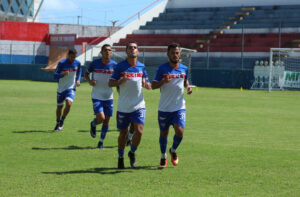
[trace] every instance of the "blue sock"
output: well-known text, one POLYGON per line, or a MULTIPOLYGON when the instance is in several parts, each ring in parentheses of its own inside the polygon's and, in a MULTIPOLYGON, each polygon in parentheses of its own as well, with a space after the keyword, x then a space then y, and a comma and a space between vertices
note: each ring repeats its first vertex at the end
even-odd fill
POLYGON ((131 144, 130 150, 132 153, 136 153, 135 152, 137 149, 137 147, 135 147, 132 145, 131 144))
POLYGON ((119 148, 118 151, 119 158, 123 158, 124 154, 124 149, 120 150, 119 148))
POLYGON ((64 116, 62 116, 61 119, 61 121, 64 121, 66 117, 64 116))
POLYGON ((167 153, 166 152, 168 142, 168 138, 166 137, 167 138, 163 138, 161 135, 159 138, 160 147, 162 155, 163 154, 167 153))
POLYGON ((174 134, 172 149, 174 150, 178 149, 177 148, 180 144, 183 138, 183 135, 182 137, 178 137, 175 135, 174 134))
POLYGON ((57 123, 61 122, 60 121, 60 119, 57 119, 57 123))
POLYGON ((97 124, 96 117, 92 122, 92 126, 94 126, 94 128, 97 124))
POLYGON ((105 139, 107 131, 108 131, 109 127, 107 127, 103 125, 101 131, 100 140, 102 143, 104 139, 105 139))

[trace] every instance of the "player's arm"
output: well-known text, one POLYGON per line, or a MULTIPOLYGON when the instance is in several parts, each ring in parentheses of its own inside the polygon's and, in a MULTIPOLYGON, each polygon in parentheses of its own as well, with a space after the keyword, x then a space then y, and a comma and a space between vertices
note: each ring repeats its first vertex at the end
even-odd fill
POLYGON ((109 78, 108 86, 110 87, 114 87, 119 86, 124 83, 126 82, 126 81, 131 79, 131 77, 125 74, 123 75, 125 76, 121 78, 121 69, 120 71, 119 66, 116 66, 112 75, 110 79, 109 78))
POLYGON ((90 73, 93 72, 93 68, 92 64, 90 64, 84 75, 85 77, 85 78, 91 86, 95 86, 96 84, 96 80, 92 80, 90 77, 90 73))
POLYGON ((69 71, 62 72, 62 65, 63 64, 59 63, 55 70, 54 74, 54 78, 57 79, 63 78, 63 77, 68 75, 69 73, 69 71))
POLYGON ((152 82, 152 89, 157 89, 164 85, 165 84, 170 82, 171 81, 171 77, 169 72, 168 75, 165 77, 164 78, 160 77, 162 79, 160 80, 159 80, 158 73, 156 77, 152 82))
POLYGON ((142 83, 142 87, 143 87, 148 90, 152 89, 151 86, 151 84, 148 78, 148 75, 145 69, 143 69, 143 74, 142 83))
POLYGON ((142 87, 143 87, 148 90, 152 89, 151 83, 150 82, 148 78, 142 78, 142 87))
POLYGON ((192 88, 191 88, 188 80, 185 80, 184 82, 184 86, 187 90, 187 94, 192 94, 192 88))
POLYGON ((80 86, 80 82, 82 73, 82 71, 80 63, 79 62, 78 68, 76 74, 76 85, 77 87, 80 86))
POLYGON ((132 79, 128 76, 126 74, 124 77, 117 80, 118 79, 110 78, 110 79, 108 83, 109 88, 110 87, 114 87, 119 86, 128 80, 132 79))

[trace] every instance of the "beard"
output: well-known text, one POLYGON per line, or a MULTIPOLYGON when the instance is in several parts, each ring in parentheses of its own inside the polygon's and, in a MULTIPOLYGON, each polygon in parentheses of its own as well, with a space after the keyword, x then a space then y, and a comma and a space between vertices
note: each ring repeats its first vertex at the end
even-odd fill
POLYGON ((175 64, 179 63, 179 58, 178 60, 174 60, 170 59, 169 60, 171 63, 175 64))

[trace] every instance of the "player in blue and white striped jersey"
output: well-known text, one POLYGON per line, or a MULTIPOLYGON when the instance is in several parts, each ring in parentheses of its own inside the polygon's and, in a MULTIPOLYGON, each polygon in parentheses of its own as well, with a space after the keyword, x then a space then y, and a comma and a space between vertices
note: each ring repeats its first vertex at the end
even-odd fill
POLYGON ((103 142, 106 136, 106 134, 109 129, 109 124, 110 118, 113 113, 113 92, 112 88, 108 86, 108 82, 113 72, 114 67, 118 64, 115 61, 111 60, 112 52, 111 45, 106 44, 101 47, 101 59, 97 59, 91 62, 84 76, 91 86, 93 86, 91 97, 92 97, 93 107, 94 113, 96 117, 90 124, 90 133, 93 138, 97 137, 96 136, 96 125, 101 124, 102 122, 102 127, 101 132, 100 139, 98 143, 98 148, 103 149, 103 142), (90 72, 92 76, 90 78, 90 72))
POLYGON ((57 99, 57 103, 56 116, 57 122, 54 131, 58 131, 62 130, 64 122, 64 121, 70 110, 72 103, 75 99, 75 95, 76 87, 80 86, 81 72, 81 64, 78 60, 74 59, 76 58, 76 50, 71 48, 68 52, 68 57, 59 62, 57 67, 54 73, 54 78, 58 80, 57 99), (64 109, 62 115, 62 111, 64 104, 65 101, 66 105, 64 109))
POLYGON ((161 92, 158 114, 158 119, 160 130, 160 137, 159 139, 161 152, 162 154, 160 163, 161 167, 167 167, 167 156, 166 152, 168 140, 169 126, 173 125, 175 132, 173 140, 173 144, 169 151, 171 156, 171 161, 174 166, 178 165, 178 159, 177 155, 176 150, 182 140, 185 126, 185 109, 184 88, 187 88, 187 94, 191 94, 192 90, 187 79, 188 73, 188 68, 184 65, 179 62, 181 54, 179 44, 174 43, 169 45, 167 53, 169 60, 167 63, 160 65, 157 71, 155 78, 152 83, 152 89, 160 88, 160 94, 161 92))
POLYGON ((134 133, 132 141, 128 155, 130 159, 130 164, 132 168, 136 168, 137 166, 135 159, 135 153, 141 140, 144 125, 146 108, 145 110, 145 103, 142 91, 142 87, 147 89, 151 89, 151 85, 149 82, 147 74, 145 70, 145 65, 138 61, 138 46, 136 42, 129 42, 126 47, 127 59, 121 62, 115 67, 114 72, 109 82, 109 87, 114 87, 119 86, 119 96, 117 108, 117 126, 120 131, 118 142, 118 168, 123 170, 124 166, 124 151, 126 143, 126 138, 128 131, 128 126, 132 121, 134 125, 134 133), (146 78, 146 83, 143 83, 143 78, 146 78))

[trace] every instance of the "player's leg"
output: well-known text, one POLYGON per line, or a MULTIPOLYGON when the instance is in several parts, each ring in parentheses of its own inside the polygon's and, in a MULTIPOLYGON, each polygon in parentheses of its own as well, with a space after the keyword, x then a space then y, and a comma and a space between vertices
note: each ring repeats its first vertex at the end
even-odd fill
POLYGON ((62 130, 64 122, 64 121, 68 114, 72 105, 73 100, 71 100, 67 98, 65 102, 65 106, 63 112, 63 116, 62 114, 60 121, 59 126, 62 130))
POLYGON ((128 133, 127 138, 126 146, 129 146, 131 143, 134 132, 134 127, 133 123, 131 123, 129 129, 128 133))
POLYGON ((173 138, 173 142, 172 146, 169 151, 171 156, 171 161, 174 166, 178 165, 179 160, 176 151, 181 142, 183 138, 184 129, 185 125, 185 110, 180 110, 176 112, 173 113, 175 113, 173 121, 174 131, 175 129, 175 134, 173 138))
POLYGON ((97 125, 102 123, 105 118, 105 116, 103 110, 103 106, 101 101, 96 99, 92 99, 93 105, 93 109, 95 116, 95 117, 90 123, 90 134, 94 139, 96 136, 96 127, 97 125))
POLYGON ((124 154, 126 142, 126 138, 128 131, 128 127, 131 120, 130 113, 127 113, 117 112, 117 127, 120 131, 118 139, 118 168, 120 169, 124 169, 124 154))
POLYGON ((130 152, 129 150, 128 155, 130 159, 130 164, 132 168, 136 168, 137 166, 135 156, 135 151, 137 150, 138 146, 140 143, 142 136, 144 126, 146 109, 142 108, 143 109, 138 109, 138 110, 132 113, 132 120, 134 127, 134 134, 132 138, 132 142, 130 148, 130 152))
POLYGON ((59 129, 59 124, 62 111, 63 105, 57 105, 56 112, 56 125, 54 129, 54 131, 60 130, 59 129))
POLYGON ((98 148, 103 149, 103 142, 109 129, 109 124, 110 118, 113 114, 113 100, 107 100, 109 101, 105 101, 101 102, 103 103, 104 118, 101 131, 100 139, 98 143, 98 148))
POLYGON ((64 103, 65 98, 63 93, 58 93, 57 91, 57 101, 56 116, 56 125, 54 129, 54 131, 58 131, 62 129, 60 127, 59 125, 61 118, 62 111, 64 103))
POLYGON ((75 98, 75 91, 73 89, 69 89, 64 92, 65 98, 65 108, 64 108, 62 117, 61 117, 59 125, 62 130, 64 122, 64 121, 67 116, 69 112, 73 102, 75 98))
POLYGON ((160 131, 159 143, 160 145, 161 155, 160 166, 163 167, 167 167, 167 153, 166 155, 168 141, 168 137, 170 122, 170 114, 172 113, 166 112, 158 112, 158 119, 160 131))

